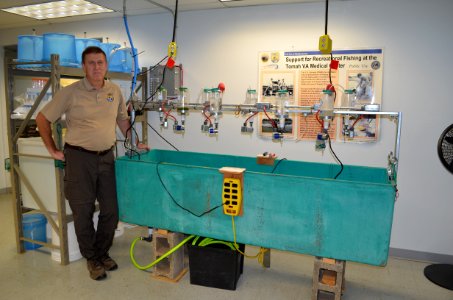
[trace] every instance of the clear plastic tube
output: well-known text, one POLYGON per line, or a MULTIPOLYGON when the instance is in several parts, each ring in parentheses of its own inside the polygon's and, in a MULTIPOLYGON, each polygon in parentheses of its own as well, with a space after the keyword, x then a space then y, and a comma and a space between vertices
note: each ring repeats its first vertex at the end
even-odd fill
POLYGON ((219 88, 215 88, 211 89, 211 95, 210 102, 211 110, 213 113, 217 113, 220 111, 222 104, 222 98, 221 93, 219 88))

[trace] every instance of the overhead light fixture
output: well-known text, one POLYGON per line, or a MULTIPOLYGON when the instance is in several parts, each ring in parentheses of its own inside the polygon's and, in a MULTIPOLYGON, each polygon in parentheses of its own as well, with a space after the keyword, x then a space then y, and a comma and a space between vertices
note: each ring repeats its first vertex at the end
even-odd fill
POLYGON ((64 1, 56 1, 39 4, 7 8, 1 10, 8 12, 40 20, 65 17, 85 15, 96 14, 100 13, 113 12, 113 10, 106 8, 88 1, 80 0, 68 0, 64 1))

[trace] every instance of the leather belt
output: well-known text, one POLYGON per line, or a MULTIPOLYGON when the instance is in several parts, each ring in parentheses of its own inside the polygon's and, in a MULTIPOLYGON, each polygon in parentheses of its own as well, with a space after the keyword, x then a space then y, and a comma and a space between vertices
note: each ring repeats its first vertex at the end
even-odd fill
POLYGON ((67 143, 66 142, 64 147, 67 148, 84 152, 96 155, 101 156, 105 155, 111 151, 112 151, 113 147, 113 146, 110 148, 105 150, 97 151, 89 150, 82 147, 78 146, 71 145, 67 143))

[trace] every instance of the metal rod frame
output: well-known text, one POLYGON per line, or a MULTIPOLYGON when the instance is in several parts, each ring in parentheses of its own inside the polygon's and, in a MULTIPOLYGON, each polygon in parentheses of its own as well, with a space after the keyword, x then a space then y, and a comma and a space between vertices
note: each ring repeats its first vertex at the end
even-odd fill
MULTIPOLYGON (((395 181, 397 176, 399 158, 402 120, 402 112, 396 112, 369 111, 361 110, 353 110, 349 108, 336 108, 331 112, 335 115, 369 115, 382 116, 396 119, 397 123, 395 137, 394 149, 393 149, 395 161, 395 181)), ((275 113, 276 107, 267 102, 261 102, 254 105, 252 104, 223 104, 219 111, 242 113, 243 114, 264 112, 263 106, 266 107, 271 107, 265 111, 275 113)), ((286 105, 284 108, 288 114, 305 114, 303 115, 315 114, 320 110, 313 106, 304 106, 286 105)), ((178 103, 170 103, 167 101, 154 101, 146 103, 145 110, 150 111, 159 111, 163 104, 168 109, 178 109, 178 103)), ((198 103, 190 103, 185 105, 185 110, 198 110, 204 112, 208 112, 205 105, 198 103)))

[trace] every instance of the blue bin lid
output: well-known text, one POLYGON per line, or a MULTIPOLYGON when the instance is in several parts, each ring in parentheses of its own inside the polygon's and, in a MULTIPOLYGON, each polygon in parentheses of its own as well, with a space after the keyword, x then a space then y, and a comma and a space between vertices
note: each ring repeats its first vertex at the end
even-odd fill
POLYGON ((71 34, 61 33, 47 32, 49 33, 45 33, 44 32, 43 37, 68 37, 72 38, 71 37, 75 39, 75 36, 71 34))
POLYGON ((43 36, 37 35, 18 35, 18 39, 26 37, 29 38, 35 38, 39 39, 44 37, 43 36))
POLYGON ((24 226, 31 226, 41 224, 46 224, 47 222, 47 221, 46 217, 42 214, 36 213, 32 213, 34 214, 25 214, 24 213, 22 222, 24 226))

